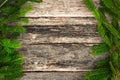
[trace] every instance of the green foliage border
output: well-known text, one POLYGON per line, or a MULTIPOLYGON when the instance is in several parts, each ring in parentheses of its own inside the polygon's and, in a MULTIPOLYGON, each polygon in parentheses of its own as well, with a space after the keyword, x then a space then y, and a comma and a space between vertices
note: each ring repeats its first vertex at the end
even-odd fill
POLYGON ((26 18, 22 18, 28 11, 32 10, 32 6, 28 5, 24 5, 25 3, 29 1, 34 2, 41 2, 41 0, 0 0, 0 80, 18 80, 22 77, 23 77, 24 73, 23 75, 23 67, 24 57, 20 52, 19 54, 18 50, 21 46, 21 43, 17 40, 25 31, 25 29, 22 24, 24 23, 28 23, 28 19, 26 18))
POLYGON ((93 14, 98 23, 98 31, 103 40, 103 43, 93 47, 91 51, 91 54, 95 56, 99 56, 105 54, 107 52, 109 52, 109 57, 103 60, 98 62, 95 69, 87 73, 86 74, 84 78, 84 80, 120 80, 120 24, 119 26, 120 18, 120 0, 99 0, 100 2, 101 3, 97 4, 97 6, 95 5, 94 0, 83 0, 84 3, 93 14))

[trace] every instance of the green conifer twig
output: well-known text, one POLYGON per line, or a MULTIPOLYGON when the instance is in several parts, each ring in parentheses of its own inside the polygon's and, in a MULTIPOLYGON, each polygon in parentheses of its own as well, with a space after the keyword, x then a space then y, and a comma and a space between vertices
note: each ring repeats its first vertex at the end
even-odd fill
POLYGON ((6 0, 0 4, 0 8, 5 4, 8 0, 6 0))
MULTIPOLYGON (((92 71, 87 73, 85 76, 84 80, 120 80, 120 27, 119 23, 120 19, 120 0, 100 0, 100 1, 99 5, 102 7, 97 8, 94 3, 93 0, 83 0, 83 1, 85 4, 93 14, 96 19, 98 22, 98 31, 100 35, 103 39, 103 43, 104 42, 101 47, 101 44, 98 45, 93 47, 91 52, 93 53, 91 54, 97 55, 101 55, 105 53, 105 52, 109 52, 110 57, 109 55, 108 60, 109 61, 103 60, 101 66, 102 67, 96 66, 95 70, 92 71), (111 21, 110 21, 106 15, 108 15, 111 19, 111 21), (100 72, 104 70, 105 70, 106 69, 105 73, 100 72), (105 65, 106 64, 108 65, 105 65), (99 74, 100 73, 102 74, 99 74), (100 75, 97 75, 98 74, 100 75)), ((100 62, 101 64, 101 61, 100 62)))
POLYGON ((23 5, 28 1, 37 2, 41 2, 41 0, 2 0, 2 2, 0 4, 0 80, 18 80, 22 77, 23 77, 24 73, 23 75, 23 67, 24 57, 21 53, 20 54, 18 50, 21 46, 21 43, 18 41, 17 40, 20 36, 21 35, 25 32, 25 30, 22 24, 23 23, 29 22, 28 21, 28 19, 24 18, 20 18, 22 17, 29 11, 32 9, 30 5, 23 5))

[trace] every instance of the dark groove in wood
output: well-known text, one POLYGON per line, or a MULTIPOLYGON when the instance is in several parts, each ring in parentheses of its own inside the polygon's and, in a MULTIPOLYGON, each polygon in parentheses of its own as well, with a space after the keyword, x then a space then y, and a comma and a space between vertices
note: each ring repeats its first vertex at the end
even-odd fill
MULTIPOLYGON (((67 45, 72 44, 77 44, 87 46, 91 46, 99 44, 97 43, 33 43, 28 45, 51 45, 60 44, 64 45, 63 44, 67 45)), ((102 43, 102 42, 101 41, 101 43, 102 43)), ((24 45, 24 44, 23 43, 23 45, 24 45)))
POLYGON ((81 72, 87 72, 93 70, 91 69, 92 70, 81 71, 83 70, 79 71, 31 71, 33 70, 29 71, 31 70, 27 71, 24 70, 23 73, 52 73, 57 72, 58 73, 69 72, 69 73, 74 72, 72 73, 81 72))

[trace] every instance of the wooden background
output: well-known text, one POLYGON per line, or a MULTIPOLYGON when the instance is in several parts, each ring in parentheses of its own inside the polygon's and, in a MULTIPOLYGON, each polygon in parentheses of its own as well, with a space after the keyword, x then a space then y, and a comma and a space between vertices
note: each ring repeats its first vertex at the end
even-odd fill
MULTIPOLYGON (((105 57, 102 56, 98 57, 94 57, 90 56, 90 49, 92 46, 102 42, 102 41, 97 31, 97 21, 96 21, 91 13, 86 7, 83 3, 82 0, 43 0, 43 2, 39 4, 37 3, 26 3, 32 5, 33 5, 34 9, 25 16, 25 17, 29 18, 30 22, 29 24, 25 24, 26 32, 22 37, 21 35, 20 41, 22 41, 23 45, 23 46, 20 50, 20 52, 24 54, 26 59, 24 65, 24 70, 25 76, 20 80, 83 80, 82 78, 84 73, 93 69, 96 62, 97 61, 105 57)), ((100 1, 98 0, 94 0, 96 4, 100 1)))

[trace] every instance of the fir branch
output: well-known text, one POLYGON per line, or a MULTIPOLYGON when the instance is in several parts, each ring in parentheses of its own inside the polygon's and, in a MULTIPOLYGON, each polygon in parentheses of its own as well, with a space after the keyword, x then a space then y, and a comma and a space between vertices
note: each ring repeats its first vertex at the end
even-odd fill
POLYGON ((21 35, 25 32, 25 28, 23 27, 22 22, 29 22, 27 21, 29 20, 20 18, 23 17, 26 13, 32 9, 31 6, 23 6, 27 1, 38 2, 42 1, 40 0, 2 0, 2 3, 0 5, 0 80, 18 80, 24 75, 23 72, 23 66, 22 66, 24 61, 24 57, 20 52, 19 54, 18 50, 21 46, 21 43, 18 41, 17 40, 20 36, 21 35))
MULTIPOLYGON (((103 68, 105 66, 103 65, 100 67, 96 67, 96 69, 91 72, 90 72, 86 74, 90 74, 85 76, 84 80, 120 80, 120 27, 119 23, 120 19, 120 0, 100 0, 100 6, 103 6, 98 8, 95 7, 95 2, 94 4, 93 0, 83 0, 83 1, 88 8, 93 14, 96 19, 97 19, 98 23, 98 31, 101 37, 103 38, 104 44, 98 46, 94 46, 92 49, 92 54, 96 56, 101 55, 105 52, 108 51, 110 56, 109 57, 109 61, 107 61, 107 63, 105 63, 109 66, 106 66, 106 70, 103 68), (104 70, 104 72, 108 71, 107 69, 109 69, 109 73, 110 74, 106 73, 101 73, 102 70, 104 70), (109 16, 111 19, 111 21, 109 21, 108 17, 105 15, 109 15, 109 16), (94 73, 98 74, 98 76, 94 75, 91 74, 95 74, 94 73), (110 75, 108 76, 110 77, 106 76, 104 75, 110 75), (92 77, 90 76, 88 75, 92 75, 92 77), (103 75, 105 76, 100 76, 103 75), (100 73, 102 74, 99 74, 100 73)), ((106 62, 105 60, 102 61, 105 61, 106 62)))

